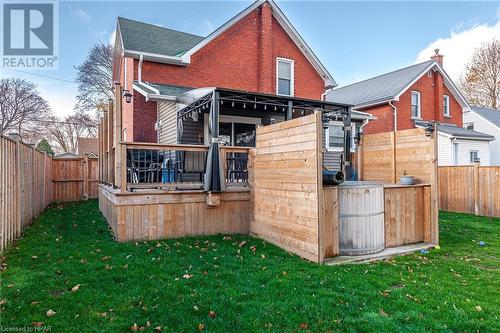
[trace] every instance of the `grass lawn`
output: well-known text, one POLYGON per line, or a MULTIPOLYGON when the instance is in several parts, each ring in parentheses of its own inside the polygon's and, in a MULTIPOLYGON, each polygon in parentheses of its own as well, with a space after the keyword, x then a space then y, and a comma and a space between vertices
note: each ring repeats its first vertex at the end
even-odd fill
POLYGON ((500 332, 500 262, 499 258, 500 220, 453 213, 441 213, 441 248, 426 255, 417 254, 371 264, 335 266, 321 266, 307 262, 263 241, 245 236, 219 236, 120 244, 114 242, 95 200, 83 203, 59 205, 46 211, 15 245, 4 254, 1 278, 1 330, 43 325, 52 332, 108 332, 153 331, 161 325, 161 332, 306 332, 346 331, 351 332, 424 332, 500 332), (478 246, 479 241, 487 242, 485 247, 478 246), (56 312, 51 316, 46 315, 49 310, 56 312))

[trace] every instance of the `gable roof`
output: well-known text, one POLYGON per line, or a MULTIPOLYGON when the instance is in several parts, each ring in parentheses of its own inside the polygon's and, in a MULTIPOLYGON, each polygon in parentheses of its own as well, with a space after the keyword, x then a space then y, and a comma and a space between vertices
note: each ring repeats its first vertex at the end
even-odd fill
POLYGON ((326 97, 327 100, 340 103, 354 104, 356 108, 360 108, 399 100, 400 95, 404 93, 414 83, 421 77, 430 70, 438 71, 443 75, 445 83, 452 93, 462 106, 467 107, 467 103, 456 86, 439 64, 433 60, 429 60, 424 62, 413 65, 348 85, 331 90, 326 97))
POLYGON ((204 39, 204 37, 191 34, 150 24, 137 21, 121 17, 117 18, 117 26, 122 39, 122 44, 125 51, 134 51, 161 54, 168 56, 178 56, 191 48, 204 39))
POLYGON ((117 25, 117 33, 115 45, 121 46, 121 53, 125 56, 129 56, 135 58, 142 58, 146 60, 185 66, 189 64, 191 55, 197 52, 254 10, 266 3, 271 7, 273 16, 282 27, 323 79, 327 88, 335 87, 337 84, 331 75, 293 26, 273 0, 257 0, 206 37, 199 36, 119 17, 117 25))
POLYGON ((492 123, 493 124, 498 127, 500 127, 500 110, 499 110, 488 108, 479 107, 471 106, 471 108, 470 109, 492 123))

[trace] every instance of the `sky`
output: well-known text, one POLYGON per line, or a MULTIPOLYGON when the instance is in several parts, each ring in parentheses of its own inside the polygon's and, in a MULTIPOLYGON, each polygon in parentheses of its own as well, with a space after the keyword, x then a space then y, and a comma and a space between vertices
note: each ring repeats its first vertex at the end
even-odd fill
MULTIPOLYGON (((395 1, 296 1, 276 0, 279 6, 332 75, 339 85, 344 85, 429 59, 435 48, 439 48, 444 56, 444 67, 454 80, 458 79, 474 48, 495 36, 500 39, 500 2, 481 2, 421 1, 417 2, 395 1)), ((36 83, 41 94, 49 103, 53 111, 61 117, 72 113, 76 94, 75 67, 82 63, 90 47, 98 41, 108 42, 113 39, 117 16, 120 16, 187 32, 205 36, 249 5, 250 1, 59 1, 59 69, 52 71, 43 70, 23 72, 0 69, 0 77, 21 77, 36 83)))

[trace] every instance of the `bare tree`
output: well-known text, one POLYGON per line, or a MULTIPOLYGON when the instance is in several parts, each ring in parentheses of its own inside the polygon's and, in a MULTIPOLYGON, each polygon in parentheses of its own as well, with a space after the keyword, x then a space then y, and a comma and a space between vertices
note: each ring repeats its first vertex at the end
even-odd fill
POLYGON ((483 44, 475 50, 471 59, 466 67, 465 71, 460 80, 460 87, 465 96, 471 104, 478 106, 494 108, 495 109, 500 107, 500 41, 495 38, 490 41, 483 44))
POLYGON ((113 93, 111 89, 112 85, 112 65, 113 47, 110 45, 106 45, 101 42, 97 42, 90 50, 85 60, 81 65, 76 67, 77 71, 76 81, 78 85, 78 92, 76 109, 88 113, 91 111, 97 111, 99 105, 104 104, 113 97, 113 93))
POLYGON ((19 133, 24 140, 27 137, 32 137, 34 133, 40 132, 43 128, 42 124, 51 114, 50 109, 47 102, 41 97, 34 84, 23 79, 13 78, 8 78, 4 79, 0 79, 0 135, 10 131, 15 131, 19 133))
POLYGON ((60 119, 53 117, 47 127, 50 133, 50 137, 57 145, 59 149, 65 152, 76 152, 77 140, 80 137, 95 137, 97 134, 97 125, 92 117, 80 112, 75 113, 75 114, 68 116, 63 119, 60 119))

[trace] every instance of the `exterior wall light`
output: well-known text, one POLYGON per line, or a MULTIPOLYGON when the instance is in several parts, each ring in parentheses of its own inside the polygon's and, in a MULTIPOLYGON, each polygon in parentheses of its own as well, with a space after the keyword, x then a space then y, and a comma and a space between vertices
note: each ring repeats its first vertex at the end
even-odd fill
POLYGON ((424 128, 426 137, 431 137, 432 134, 435 130, 434 126, 432 126, 434 125, 430 123, 424 128))
POLYGON ((132 99, 132 95, 133 96, 126 88, 123 92, 123 96, 125 99, 126 103, 130 103, 132 99))

